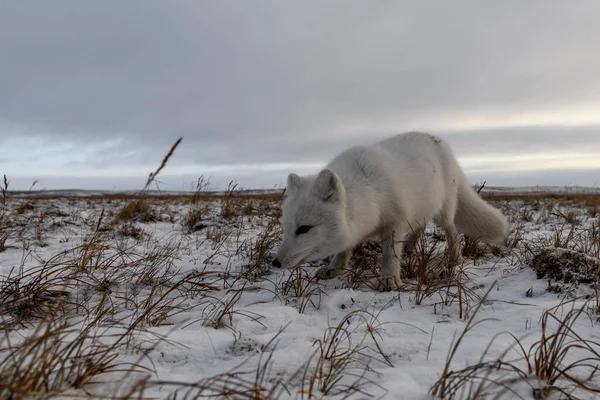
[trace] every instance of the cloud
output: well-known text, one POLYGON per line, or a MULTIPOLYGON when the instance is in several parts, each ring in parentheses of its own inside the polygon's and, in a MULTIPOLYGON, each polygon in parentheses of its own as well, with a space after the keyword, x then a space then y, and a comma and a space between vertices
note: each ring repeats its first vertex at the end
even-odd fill
POLYGON ((4 2, 0 14, 0 53, 5 61, 0 64, 0 141, 11 150, 10 161, 0 165, 20 177, 46 170, 46 175, 69 176, 69 171, 89 172, 127 165, 144 177, 147 167, 156 163, 180 135, 185 139, 169 166, 178 166, 193 174, 211 166, 295 163, 306 164, 322 163, 348 145, 371 141, 391 133, 415 129, 428 130, 447 136, 459 155, 520 152, 590 151, 600 120, 600 80, 596 79, 600 64, 600 26, 597 22, 600 2, 581 1, 576 8, 567 3, 505 1, 492 4, 469 1, 442 3, 415 2, 309 1, 298 2, 162 1, 147 0, 86 2, 60 0, 37 3, 15 0, 4 2))
POLYGON ((439 132, 440 136, 444 137, 454 149, 455 153, 466 156, 486 154, 509 155, 533 153, 566 152, 577 152, 584 153, 600 151, 600 125, 592 126, 569 127, 561 126, 543 126, 502 128, 467 131, 453 131, 439 132))

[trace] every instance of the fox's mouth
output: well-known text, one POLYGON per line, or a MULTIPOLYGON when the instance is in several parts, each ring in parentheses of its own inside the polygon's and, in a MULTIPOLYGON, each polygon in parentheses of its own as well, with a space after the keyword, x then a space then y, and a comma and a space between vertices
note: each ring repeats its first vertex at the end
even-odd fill
POLYGON ((301 261, 296 262, 292 264, 293 263, 288 263, 287 266, 283 267, 286 269, 294 269, 299 267, 306 262, 306 257, 303 258, 299 260, 301 261))
POLYGON ((296 264, 292 267, 289 268, 295 268, 300 266, 306 263, 308 263, 319 260, 321 257, 319 256, 320 252, 319 253, 318 249, 312 251, 308 254, 301 258, 299 262, 295 263, 296 264))
POLYGON ((315 249, 306 250, 287 258, 287 261, 281 260, 281 267, 278 268, 287 269, 293 269, 310 262, 315 261, 321 258, 322 253, 320 247, 315 249))
POLYGON ((304 255, 298 261, 285 264, 283 268, 286 269, 292 269, 300 267, 303 264, 307 263, 311 257, 311 254, 315 252, 310 251, 312 252, 308 253, 310 254, 304 255))

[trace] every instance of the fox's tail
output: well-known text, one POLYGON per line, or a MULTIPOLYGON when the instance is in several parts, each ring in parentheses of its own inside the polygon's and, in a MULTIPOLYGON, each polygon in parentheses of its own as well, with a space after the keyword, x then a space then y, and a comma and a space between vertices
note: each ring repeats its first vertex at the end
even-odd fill
POLYGON ((498 210, 482 199, 474 190, 468 182, 466 177, 462 173, 458 190, 458 196, 457 209, 455 217, 455 222, 459 230, 465 234, 475 239, 492 244, 500 244, 505 240, 509 233, 509 223, 505 216, 498 210))

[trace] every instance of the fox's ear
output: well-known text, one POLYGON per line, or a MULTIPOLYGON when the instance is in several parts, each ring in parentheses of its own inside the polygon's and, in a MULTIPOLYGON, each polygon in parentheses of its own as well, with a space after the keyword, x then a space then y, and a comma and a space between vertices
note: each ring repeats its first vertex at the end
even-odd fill
POLYGON ((332 170, 328 169, 323 169, 318 175, 314 183, 313 191, 315 195, 324 201, 330 202, 334 202, 339 200, 341 196, 341 182, 338 176, 332 170))
POLYGON ((290 173, 288 176, 287 181, 287 185, 286 190, 290 195, 294 194, 301 184, 301 177, 298 175, 294 173, 290 173))

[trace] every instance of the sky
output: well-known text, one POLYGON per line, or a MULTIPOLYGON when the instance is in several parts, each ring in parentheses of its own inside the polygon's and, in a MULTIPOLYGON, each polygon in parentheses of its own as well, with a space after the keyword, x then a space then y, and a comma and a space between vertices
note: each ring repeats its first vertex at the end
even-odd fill
POLYGON ((491 186, 600 186, 600 23, 600 1, 570 1, 383 1, 329 0, 275 1, 142 0, 64 1, 3 0, 0 4, 0 174, 7 174, 13 189, 28 189, 35 180, 37 189, 140 189, 178 137, 184 138, 158 179, 162 190, 189 190, 198 176, 210 177, 213 188, 224 188, 232 179, 245 189, 283 187, 288 173, 316 173, 337 153, 352 145, 370 143, 396 133, 414 130, 427 131, 447 139, 472 183, 484 180, 491 186))

